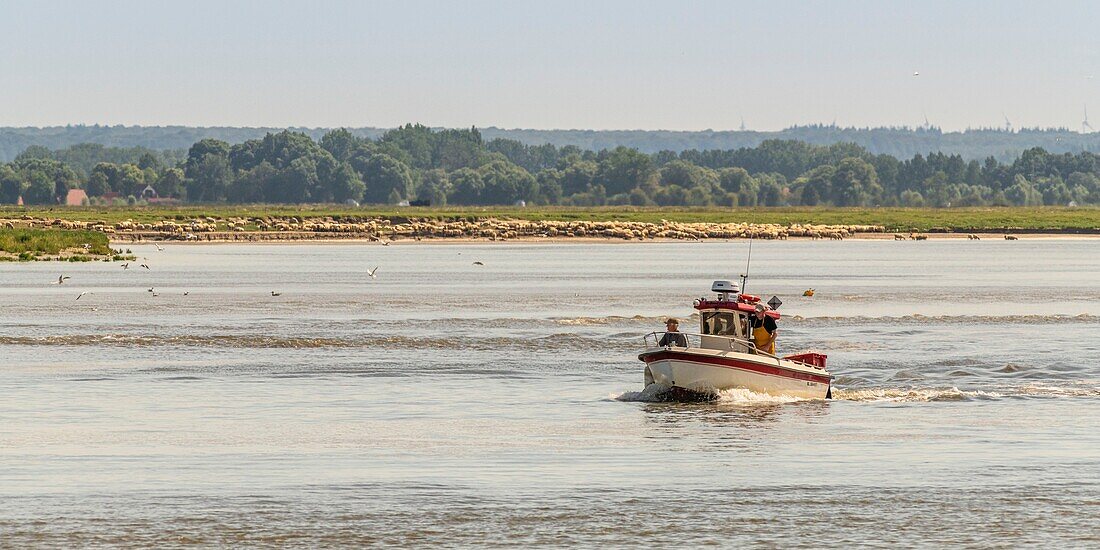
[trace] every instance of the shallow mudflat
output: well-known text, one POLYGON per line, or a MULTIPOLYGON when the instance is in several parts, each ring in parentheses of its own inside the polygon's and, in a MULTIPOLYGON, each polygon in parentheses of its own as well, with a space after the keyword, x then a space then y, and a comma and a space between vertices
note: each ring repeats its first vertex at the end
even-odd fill
POLYGON ((1094 421, 1100 413, 1100 242, 1090 239, 999 239, 975 241, 756 241, 747 291, 782 298, 779 351, 822 350, 837 378, 837 400, 803 401, 731 391, 714 403, 684 404, 646 402, 637 352, 643 334, 660 329, 662 316, 675 315, 695 324, 690 301, 707 293, 711 281, 743 272, 747 242, 545 243, 294 244, 132 245, 151 269, 127 270, 105 263, 65 265, 70 280, 54 286, 56 264, 0 264, 0 394, 1 534, 9 546, 152 545, 342 546, 367 543, 489 545, 702 544, 801 546, 848 545, 1092 546, 1098 544, 1100 441, 1094 421))

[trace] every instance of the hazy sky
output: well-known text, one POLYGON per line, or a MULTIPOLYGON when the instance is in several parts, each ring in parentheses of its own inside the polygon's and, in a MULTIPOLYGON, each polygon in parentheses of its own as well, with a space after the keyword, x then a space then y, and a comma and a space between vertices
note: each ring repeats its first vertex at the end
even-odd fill
POLYGON ((1085 104, 1095 108, 1095 125, 1100 128, 1100 3, 933 1, 733 2, 645 1, 295 2, 200 1, 68 2, 0 0, 0 125, 59 125, 68 123, 287 126, 391 126, 409 121, 442 126, 623 129, 737 129, 743 116, 748 129, 777 129, 791 125, 834 121, 843 126, 916 125, 927 119, 946 129, 1003 125, 1005 113, 1016 126, 1063 126, 1079 129, 1085 104))

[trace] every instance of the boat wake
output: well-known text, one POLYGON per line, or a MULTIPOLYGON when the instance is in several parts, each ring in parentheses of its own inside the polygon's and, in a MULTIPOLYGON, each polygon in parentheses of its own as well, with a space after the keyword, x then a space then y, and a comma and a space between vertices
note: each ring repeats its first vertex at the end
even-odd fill
POLYGON ((946 388, 897 388, 833 389, 833 396, 835 400, 867 402, 926 402, 963 401, 1002 398, 1004 394, 996 392, 978 390, 968 391, 961 390, 955 386, 946 388))
POLYGON ((754 392, 750 390, 741 388, 733 388, 719 391, 713 394, 694 394, 687 398, 681 395, 676 394, 667 386, 659 384, 650 384, 641 391, 635 392, 631 391, 609 395, 609 399, 627 402, 701 402, 741 405, 769 405, 816 400, 792 396, 783 396, 754 392))
MULTIPOLYGON (((1093 380, 1061 385, 1034 384, 985 390, 964 390, 957 387, 857 388, 848 389, 832 388, 832 401, 917 403, 926 402, 947 402, 986 401, 1017 398, 1100 398, 1100 381, 1093 380)), ((720 391, 704 400, 713 403, 744 405, 764 404, 769 405, 820 400, 760 393, 745 389, 735 388, 720 391)), ((631 391, 608 395, 611 400, 627 402, 660 402, 683 401, 670 393, 670 388, 657 384, 651 384, 641 391, 631 391)))

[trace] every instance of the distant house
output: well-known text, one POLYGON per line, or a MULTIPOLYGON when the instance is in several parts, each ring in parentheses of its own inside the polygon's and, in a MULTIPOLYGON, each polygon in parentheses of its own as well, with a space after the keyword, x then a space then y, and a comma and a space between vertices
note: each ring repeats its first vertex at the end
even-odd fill
POLYGON ((152 185, 147 185, 141 192, 140 198, 147 200, 152 199, 158 198, 158 194, 152 185))
POLYGON ((88 203, 88 196, 83 189, 69 189, 64 201, 64 205, 69 206, 80 206, 88 203))
POLYGON ((17 200, 16 205, 21 206, 25 205, 24 204, 23 197, 20 195, 17 200))

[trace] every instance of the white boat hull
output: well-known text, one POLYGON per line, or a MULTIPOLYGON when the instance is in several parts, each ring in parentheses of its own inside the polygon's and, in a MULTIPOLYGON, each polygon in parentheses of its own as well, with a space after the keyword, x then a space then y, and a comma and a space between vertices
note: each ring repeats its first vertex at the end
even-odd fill
POLYGON ((646 362, 645 377, 646 384, 655 383, 696 393, 709 394, 728 389, 743 388, 754 392, 811 399, 824 399, 829 395, 831 377, 826 371, 791 361, 759 355, 692 348, 675 348, 667 350, 644 352, 639 358, 646 362))

